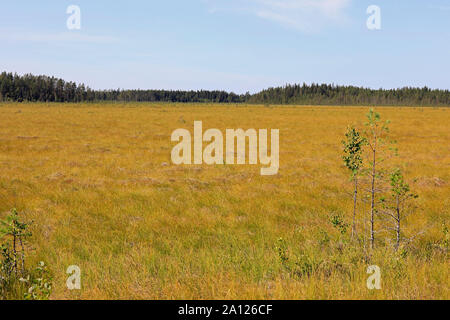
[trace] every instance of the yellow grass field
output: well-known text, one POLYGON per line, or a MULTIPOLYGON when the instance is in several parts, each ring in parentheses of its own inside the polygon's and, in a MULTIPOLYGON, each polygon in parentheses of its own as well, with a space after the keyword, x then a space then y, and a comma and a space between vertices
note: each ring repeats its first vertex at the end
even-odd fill
MULTIPOLYGON (((14 207, 24 214, 24 220, 33 220, 31 244, 33 248, 27 263, 32 266, 43 259, 55 277, 52 299, 449 299, 449 263, 447 253, 442 244, 446 236, 442 225, 450 226, 450 108, 377 108, 383 119, 391 119, 391 133, 400 151, 395 163, 401 165, 412 188, 419 196, 417 213, 409 218, 406 228, 411 232, 423 230, 404 254, 395 253, 386 245, 380 245, 372 253, 348 244, 330 222, 330 214, 342 213, 350 224, 352 211, 352 184, 342 160, 342 141, 348 124, 363 125, 369 107, 340 107, 150 104, 0 104, 0 214, 2 218, 14 207), (277 176, 260 176, 260 165, 174 166, 171 161, 171 134, 175 129, 184 128, 192 132, 194 120, 202 120, 204 128, 280 129, 280 170, 277 176), (75 264, 82 269, 82 290, 69 291, 66 287, 66 268, 75 264), (368 265, 380 265, 382 277, 382 290, 367 290, 368 265), (276 247, 285 242, 287 256, 306 272, 300 275, 289 271, 280 260, 276 247)), ((382 234, 378 241, 385 243, 387 235, 382 234)))

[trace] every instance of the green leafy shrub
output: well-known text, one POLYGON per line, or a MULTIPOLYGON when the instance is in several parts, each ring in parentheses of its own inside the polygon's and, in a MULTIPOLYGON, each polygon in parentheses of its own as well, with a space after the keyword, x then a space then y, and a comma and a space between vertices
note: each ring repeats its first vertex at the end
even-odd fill
POLYGON ((48 300, 50 296, 52 289, 52 276, 44 262, 41 261, 35 270, 34 274, 28 275, 26 279, 21 279, 19 280, 25 283, 29 286, 28 291, 24 295, 24 300, 48 300))
POLYGON ((31 271, 27 270, 25 261, 26 255, 26 240, 32 236, 31 232, 29 231, 30 223, 22 222, 19 218, 19 214, 16 209, 12 209, 10 213, 4 220, 0 220, 0 256, 0 299, 11 299, 44 300, 49 298, 52 288, 52 278, 49 271, 42 261, 35 270, 31 271))
POLYGON ((341 234, 344 235, 347 233, 348 224, 344 222, 344 220, 341 214, 333 214, 330 219, 331 224, 337 229, 338 229, 341 234))

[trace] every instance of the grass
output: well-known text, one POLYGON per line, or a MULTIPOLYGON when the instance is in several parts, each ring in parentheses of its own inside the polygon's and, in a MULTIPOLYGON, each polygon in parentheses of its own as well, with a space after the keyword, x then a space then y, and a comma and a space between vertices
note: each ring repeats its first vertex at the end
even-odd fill
POLYGON ((391 130, 400 150, 399 162, 405 163, 405 174, 413 190, 419 194, 419 212, 409 220, 408 228, 417 229, 430 226, 405 257, 401 257, 384 248, 377 249, 369 256, 345 244, 329 222, 330 213, 342 213, 348 223, 352 219, 351 182, 341 159, 341 142, 348 124, 363 124, 368 107, 303 107, 143 104, 0 104, 0 217, 4 216, 13 206, 25 213, 26 219, 35 221, 32 242, 36 248, 29 264, 44 260, 54 275, 53 299, 449 299, 449 266, 447 254, 435 249, 443 237, 441 225, 450 221, 450 110, 445 108, 377 108, 383 118, 392 120, 391 130), (261 177, 260 166, 173 166, 170 159, 171 133, 178 128, 192 129, 194 120, 202 120, 204 128, 280 129, 280 171, 277 176, 261 177), (82 269, 82 290, 73 292, 66 289, 66 268, 76 264, 82 269), (382 271, 382 291, 369 291, 366 286, 368 264, 378 264, 382 271), (281 263, 276 247, 280 237, 286 242, 290 266, 281 263), (293 267, 302 270, 313 270, 311 274, 291 271, 293 267))

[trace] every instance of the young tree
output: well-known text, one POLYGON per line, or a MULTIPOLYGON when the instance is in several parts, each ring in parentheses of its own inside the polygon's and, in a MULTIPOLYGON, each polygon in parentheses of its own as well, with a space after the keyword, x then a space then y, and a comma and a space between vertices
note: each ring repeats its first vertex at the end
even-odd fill
POLYGON ((363 163, 363 159, 362 155, 363 151, 363 147, 366 142, 365 138, 361 135, 357 129, 353 127, 348 127, 346 134, 346 140, 342 141, 344 148, 344 152, 343 159, 346 166, 351 172, 351 177, 354 183, 353 204, 353 211, 352 234, 352 239, 357 235, 356 224, 357 207, 358 187, 358 177, 363 163))
POLYGON ((391 197, 390 201, 382 199, 384 209, 383 213, 394 220, 394 230, 396 235, 396 239, 395 250, 397 251, 401 243, 402 239, 402 230, 401 228, 404 221, 412 212, 412 209, 410 212, 406 212, 407 206, 409 200, 419 198, 416 194, 411 193, 409 185, 405 181, 403 175, 400 169, 395 169, 390 176, 391 193, 391 197))
MULTIPOLYGON (((10 214, 6 218, 5 220, 0 220, 0 240, 3 240, 3 238, 10 238, 10 243, 6 242, 6 244, 2 243, 1 242, 0 247, 5 256, 11 257, 12 266, 12 270, 17 277, 19 272, 24 272, 25 268, 25 264, 24 260, 25 254, 24 241, 32 235, 28 230, 29 224, 20 221, 18 213, 16 209, 12 209, 10 214)), ((0 265, 2 265, 1 260, 0 265)))
POLYGON ((372 250, 375 246, 375 217, 377 213, 376 200, 376 194, 382 191, 381 187, 378 184, 383 176, 383 171, 379 168, 379 164, 385 160, 386 155, 386 147, 390 142, 386 139, 390 129, 388 127, 389 121, 382 123, 380 114, 374 111, 374 109, 371 109, 367 115, 368 121, 366 124, 367 131, 365 132, 367 144, 369 148, 370 161, 369 164, 370 188, 369 190, 370 194, 370 245, 372 250))

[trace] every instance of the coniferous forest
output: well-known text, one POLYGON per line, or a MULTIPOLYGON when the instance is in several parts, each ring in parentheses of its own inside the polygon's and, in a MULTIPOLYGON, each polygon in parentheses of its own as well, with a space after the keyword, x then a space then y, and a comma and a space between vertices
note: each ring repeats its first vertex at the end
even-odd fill
POLYGON ((398 89, 381 89, 377 90, 352 86, 342 86, 322 84, 287 85, 283 87, 270 88, 255 94, 236 94, 232 92, 200 90, 196 91, 164 90, 93 90, 83 84, 79 84, 48 76, 21 75, 3 72, 0 76, 0 101, 33 102, 96 102, 103 101, 142 102, 221 103, 279 104, 316 105, 375 105, 406 106, 412 105, 417 106, 450 106, 450 90, 433 90, 426 87, 418 88, 407 87, 398 89))

